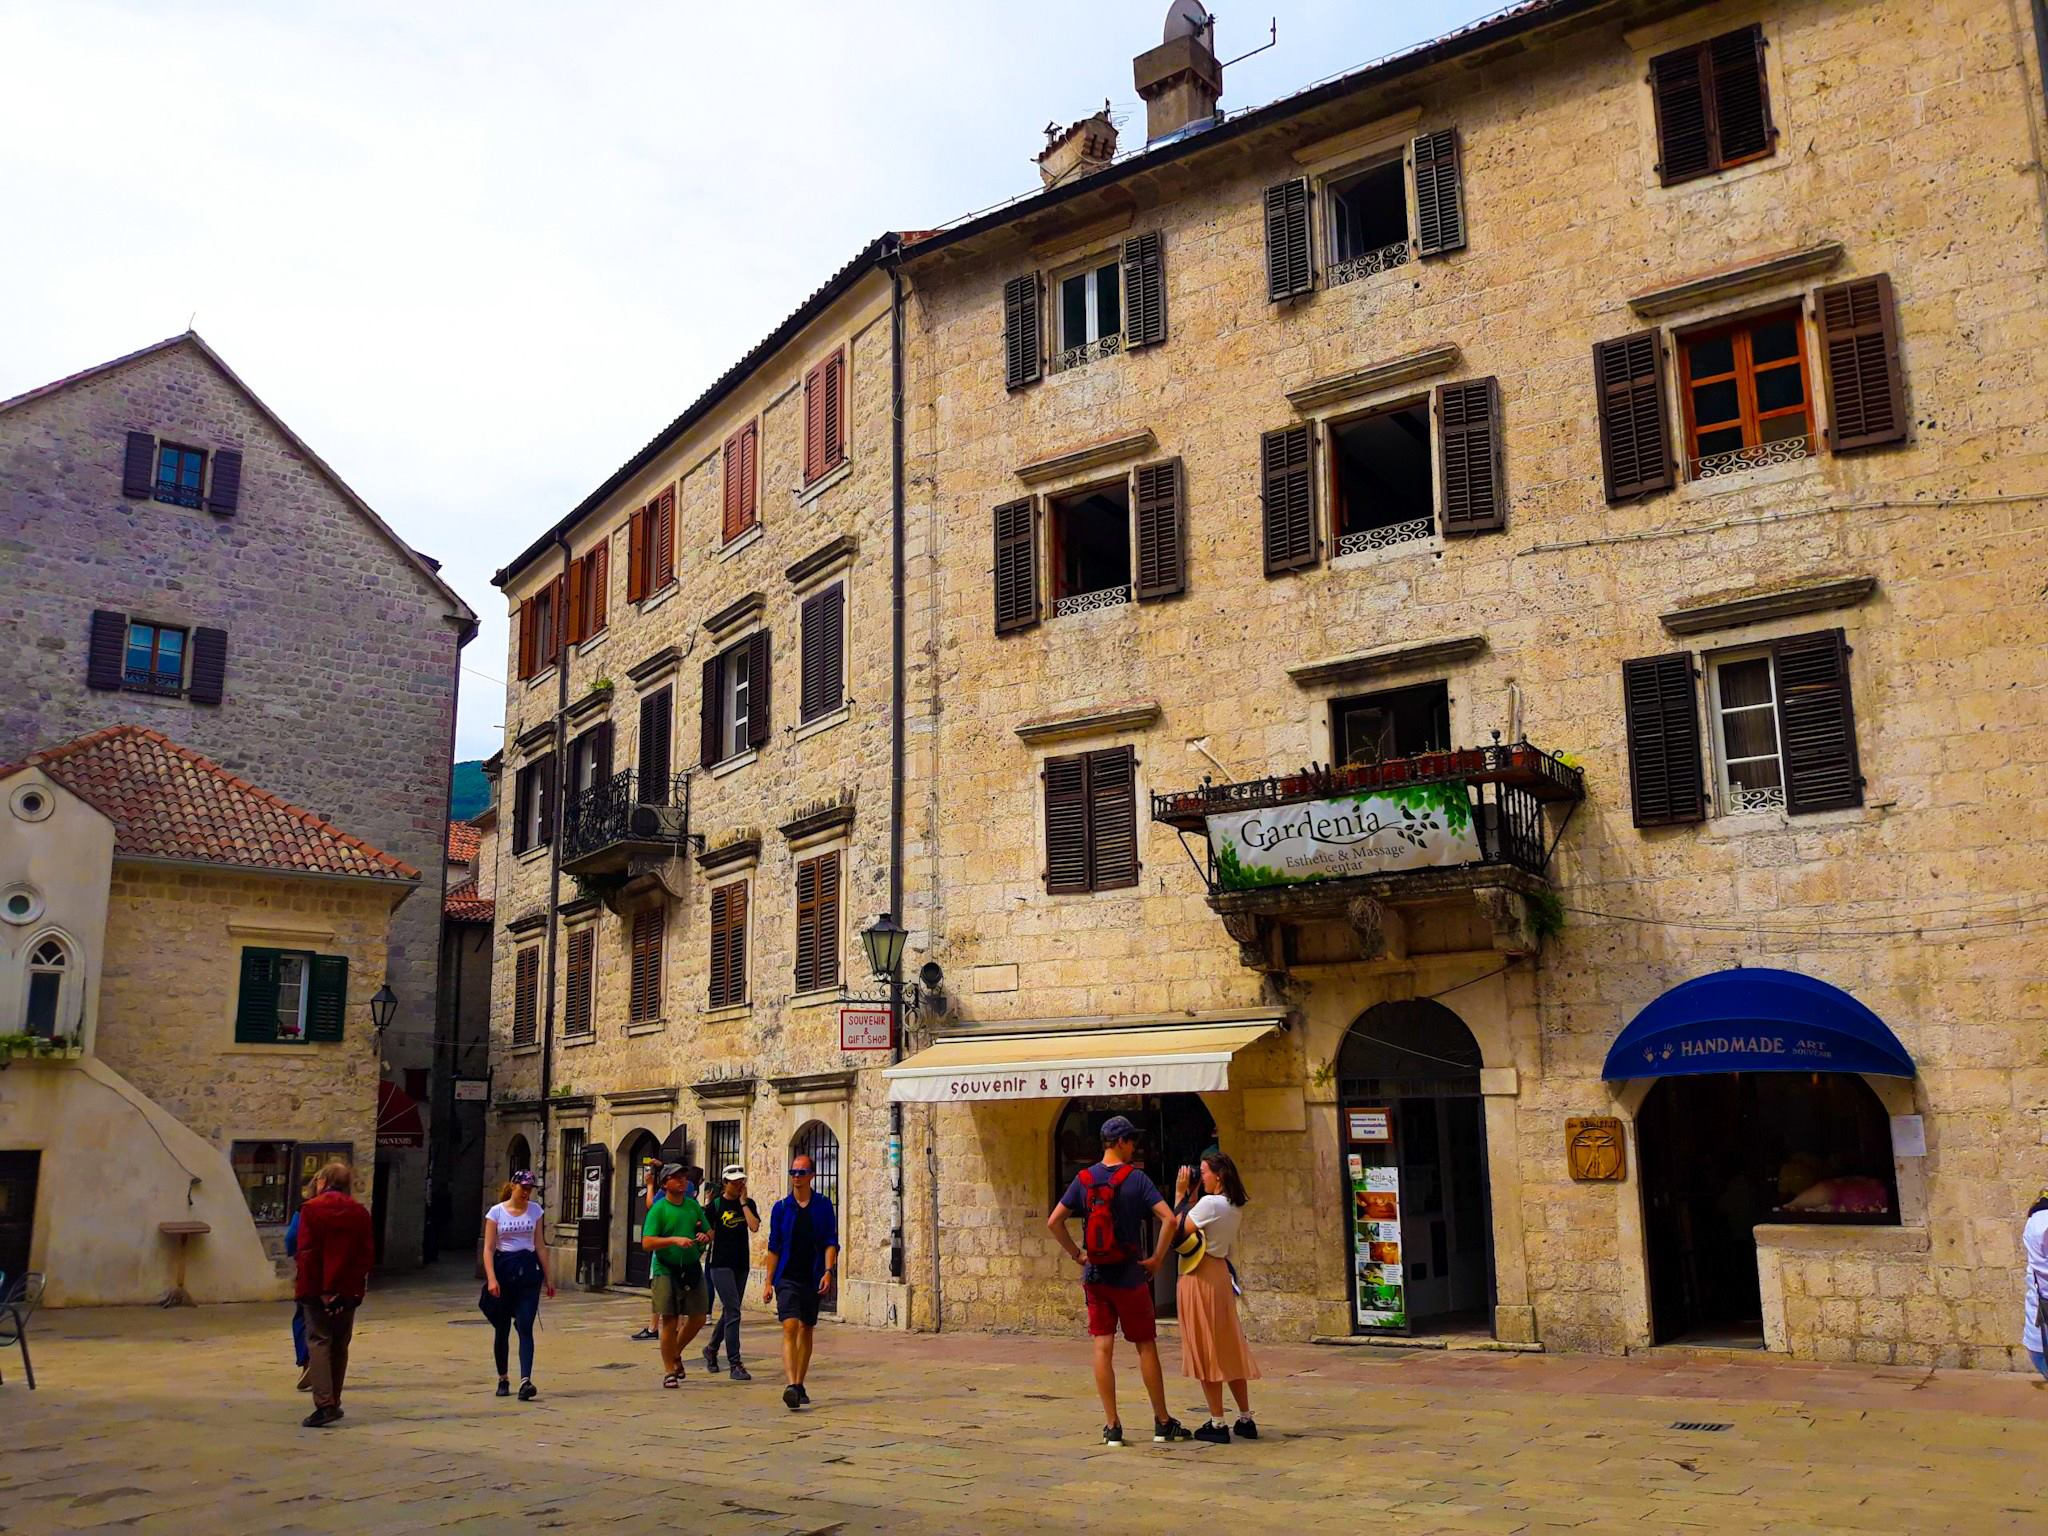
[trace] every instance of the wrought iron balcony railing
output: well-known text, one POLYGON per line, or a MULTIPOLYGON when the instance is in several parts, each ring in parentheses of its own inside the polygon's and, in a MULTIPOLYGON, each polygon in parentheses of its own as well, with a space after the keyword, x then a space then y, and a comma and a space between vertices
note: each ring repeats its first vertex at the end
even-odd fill
POLYGON ((152 670, 129 668, 123 672, 123 689, 175 697, 182 692, 182 679, 174 675, 156 673, 152 670))
POLYGON ((1405 265, 1411 260, 1411 248, 1405 240, 1363 253, 1350 259, 1333 262, 1328 269, 1327 285, 1333 287, 1405 265))
POLYGON ((154 488, 154 500, 190 508, 198 508, 203 503, 199 487, 185 485, 175 480, 159 479, 154 488))
POLYGON ((1424 518, 1396 523, 1353 533, 1344 533, 1339 536, 1337 554, 1342 557, 1393 547, 1403 544, 1431 539, 1437 533, 1434 518, 1424 518))
POLYGON ((615 849, 622 855, 636 848, 685 845, 689 837, 689 774, 680 774, 643 783, 636 771, 627 769, 577 794, 565 807, 562 856, 564 867, 615 849))

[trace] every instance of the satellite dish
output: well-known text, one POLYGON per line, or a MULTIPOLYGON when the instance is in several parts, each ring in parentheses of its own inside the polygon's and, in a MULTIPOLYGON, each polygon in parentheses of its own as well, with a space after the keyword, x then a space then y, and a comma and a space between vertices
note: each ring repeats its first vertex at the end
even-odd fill
POLYGON ((1208 14, 1200 0, 1172 0, 1165 21, 1162 42, 1171 42, 1181 37, 1203 37, 1213 27, 1214 18, 1208 14))

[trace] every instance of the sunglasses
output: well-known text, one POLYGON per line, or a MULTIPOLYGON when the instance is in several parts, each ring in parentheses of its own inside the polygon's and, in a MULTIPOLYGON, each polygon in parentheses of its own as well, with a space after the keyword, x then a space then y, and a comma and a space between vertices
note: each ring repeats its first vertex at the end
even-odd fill
POLYGON ((811 1169, 805 1169, 789 1168, 789 1174, 793 1177, 812 1177, 815 1171, 811 1169))

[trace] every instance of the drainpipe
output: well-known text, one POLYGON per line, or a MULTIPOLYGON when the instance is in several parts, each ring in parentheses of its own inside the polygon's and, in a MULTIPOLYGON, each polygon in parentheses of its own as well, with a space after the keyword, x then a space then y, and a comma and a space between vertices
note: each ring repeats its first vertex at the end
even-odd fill
MULTIPOLYGON (((890 731, 889 911, 901 914, 904 893, 903 864, 904 769, 906 700, 905 683, 906 634, 905 621, 905 534, 903 386, 903 296, 899 248, 891 253, 889 270, 891 293, 892 692, 890 731)), ((892 1188, 891 1279, 900 1283, 905 1279, 905 1219, 902 1104, 890 1100, 889 1158, 892 1188)), ((900 970, 892 980, 892 1065, 901 1059, 902 990, 900 970)))
MULTIPOLYGON (((552 1087, 553 1028, 556 1014, 556 974, 564 792, 563 769, 565 764, 568 694, 567 646, 557 645, 557 707, 554 721, 553 764, 554 784, 548 829, 550 854, 544 977, 545 1006, 543 1010, 540 1094, 540 1144, 536 1151, 536 1173, 543 1200, 548 1192, 546 1178, 550 1160, 550 1098, 552 1087)), ((570 546, 564 534, 558 531, 555 538, 562 554, 565 579, 571 563, 570 546)), ((557 637, 565 634, 566 602, 553 617, 557 637)))

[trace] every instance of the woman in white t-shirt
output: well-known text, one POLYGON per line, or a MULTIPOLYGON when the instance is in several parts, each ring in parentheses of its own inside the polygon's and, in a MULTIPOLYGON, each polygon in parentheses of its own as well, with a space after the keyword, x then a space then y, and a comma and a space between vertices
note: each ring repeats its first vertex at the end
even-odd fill
POLYGON ((548 1269, 543 1238, 544 1209, 532 1196, 538 1180, 529 1170, 513 1173, 506 1198, 487 1212, 483 1250, 485 1288, 478 1304, 494 1327, 494 1357, 498 1374, 496 1396, 511 1396, 508 1375, 508 1333, 517 1326, 521 1372, 520 1401, 530 1401, 538 1395, 531 1378, 534 1352, 533 1328, 542 1294, 552 1299, 555 1291, 548 1269))
POLYGON ((1177 1293, 1177 1311, 1182 1340, 1184 1376, 1200 1381, 1209 1408, 1209 1420, 1194 1432, 1195 1440, 1228 1444, 1233 1430, 1224 1417, 1223 1387, 1227 1382, 1240 1413, 1234 1429, 1240 1439, 1257 1439, 1258 1431, 1249 1406, 1248 1381, 1260 1375, 1239 1320, 1235 1275, 1230 1263, 1248 1196, 1233 1160, 1216 1148, 1202 1155, 1197 1191, 1195 1171, 1181 1167, 1176 1185, 1177 1245, 1196 1251, 1183 1254, 1177 1293), (1192 1239, 1199 1233, 1199 1249, 1192 1239))
POLYGON ((2040 1325, 2042 1298, 2048 1296, 2048 1189, 2044 1189, 2029 1210, 2023 1229, 2022 1242, 2027 1284, 2022 1334, 2023 1345, 2032 1364, 2044 1378, 2048 1378, 2048 1346, 2044 1346, 2043 1332, 2040 1325))

